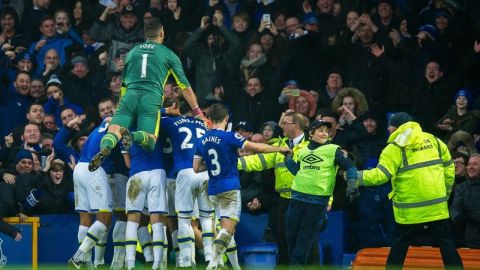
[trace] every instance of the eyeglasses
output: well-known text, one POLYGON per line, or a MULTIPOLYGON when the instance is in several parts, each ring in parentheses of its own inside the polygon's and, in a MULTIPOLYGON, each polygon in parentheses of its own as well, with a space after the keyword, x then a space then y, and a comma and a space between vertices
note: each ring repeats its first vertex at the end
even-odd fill
POLYGON ((281 123, 282 127, 284 125, 295 124, 297 123, 291 122, 283 122, 281 123))

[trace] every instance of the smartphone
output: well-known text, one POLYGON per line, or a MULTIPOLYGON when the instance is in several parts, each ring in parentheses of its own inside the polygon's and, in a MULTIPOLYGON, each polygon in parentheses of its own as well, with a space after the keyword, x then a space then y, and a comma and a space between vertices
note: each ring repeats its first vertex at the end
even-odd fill
POLYGON ((263 14, 262 19, 262 21, 267 22, 267 26, 270 27, 271 21, 271 19, 270 14, 263 14))

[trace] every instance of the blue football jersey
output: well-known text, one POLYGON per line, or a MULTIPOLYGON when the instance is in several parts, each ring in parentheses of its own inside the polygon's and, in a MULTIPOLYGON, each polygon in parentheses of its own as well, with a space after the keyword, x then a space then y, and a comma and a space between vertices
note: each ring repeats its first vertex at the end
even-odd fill
MULTIPOLYGON (((81 152, 79 162, 89 162, 100 150, 100 144, 101 140, 108 130, 109 122, 108 124, 104 119, 103 122, 91 132, 87 140, 84 144, 81 152)), ((112 172, 113 163, 111 158, 109 155, 102 163, 101 167, 108 173, 112 172)))
POLYGON ((164 169, 163 154, 163 145, 161 140, 157 140, 155 147, 153 151, 147 151, 143 149, 137 144, 132 144, 130 151, 130 176, 131 176, 139 172, 148 171, 158 169, 164 169))
POLYGON ((163 117, 161 120, 161 129, 167 133, 170 139, 173 149, 173 175, 175 175, 181 170, 187 168, 192 168, 194 155, 196 150, 196 144, 198 139, 205 134, 206 130, 204 122, 195 118, 186 116, 182 116, 180 117, 163 117))
POLYGON ((247 139, 236 133, 223 131, 217 129, 207 130, 204 136, 200 138, 197 144, 196 155, 201 156, 205 161, 209 176, 208 191, 208 195, 215 195, 227 191, 240 189, 239 173, 237 169, 237 149, 243 147, 247 139))

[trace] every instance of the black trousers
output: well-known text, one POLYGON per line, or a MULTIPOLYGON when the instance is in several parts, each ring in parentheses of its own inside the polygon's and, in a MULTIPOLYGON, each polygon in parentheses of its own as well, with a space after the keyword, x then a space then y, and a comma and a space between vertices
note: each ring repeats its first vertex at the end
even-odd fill
POLYGON ((445 269, 463 269, 463 263, 457 251, 456 246, 451 233, 448 219, 444 219, 425 223, 415 224, 397 224, 396 230, 393 238, 392 245, 387 261, 386 269, 402 269, 409 247, 420 235, 425 233, 425 227, 433 237, 440 249, 445 269))

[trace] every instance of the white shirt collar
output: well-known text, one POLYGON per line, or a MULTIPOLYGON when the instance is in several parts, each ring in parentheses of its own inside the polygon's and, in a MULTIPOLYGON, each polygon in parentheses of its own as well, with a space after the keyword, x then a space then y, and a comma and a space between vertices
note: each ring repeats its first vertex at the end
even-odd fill
POLYGON ((300 143, 303 138, 305 134, 303 133, 293 139, 293 142, 294 146, 295 146, 300 143))

